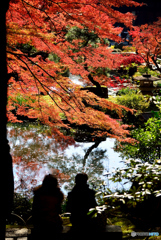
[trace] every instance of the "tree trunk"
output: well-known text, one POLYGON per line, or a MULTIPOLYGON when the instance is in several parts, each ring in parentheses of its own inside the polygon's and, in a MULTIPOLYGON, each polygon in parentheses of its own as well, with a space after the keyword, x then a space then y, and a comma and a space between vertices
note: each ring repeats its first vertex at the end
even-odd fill
POLYGON ((0 149, 1 167, 0 182, 1 196, 0 223, 0 238, 1 240, 5 240, 5 233, 6 219, 11 210, 12 203, 13 197, 13 179, 12 160, 9 149, 9 147, 7 139, 7 130, 6 126, 7 122, 6 112, 7 98, 7 77, 6 54, 6 12, 8 8, 9 2, 9 0, 5 0, 1 5, 0 10, 0 149))
POLYGON ((94 144, 90 147, 89 148, 86 153, 83 159, 83 170, 85 168, 86 160, 91 152, 92 152, 93 149, 98 147, 98 145, 103 141, 101 140, 96 140, 94 144))
MULTIPOLYGON (((88 78, 91 82, 93 84, 96 86, 98 92, 98 96, 101 97, 103 96, 103 94, 101 86, 98 82, 94 80, 91 74, 89 72, 88 78)), ((84 64, 84 68, 87 72, 88 71, 88 67, 87 64, 84 64)))

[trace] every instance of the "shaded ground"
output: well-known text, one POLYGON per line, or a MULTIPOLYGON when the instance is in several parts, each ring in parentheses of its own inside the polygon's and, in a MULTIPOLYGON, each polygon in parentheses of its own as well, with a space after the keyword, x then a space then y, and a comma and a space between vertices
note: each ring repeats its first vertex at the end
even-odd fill
MULTIPOLYGON (((114 209, 109 210, 107 222, 108 222, 108 218, 112 224, 121 226, 123 234, 123 239, 127 239, 127 240, 131 239, 135 240, 146 239, 161 240, 161 226, 159 227, 148 227, 144 221, 135 217, 133 217, 128 213, 123 212, 120 208, 121 207, 117 207, 114 209), (141 233, 150 232, 150 233, 155 232, 159 232, 159 236, 147 237, 140 237, 142 236, 136 237, 138 236, 132 237, 131 234, 133 232, 137 232, 141 233)), ((149 220, 149 221, 153 222, 153 219, 149 220)))
MULTIPOLYGON (((147 240, 147 239, 152 240, 161 240, 161 227, 152 227, 146 226, 146 223, 142 220, 135 217, 132 217, 129 213, 125 213, 120 207, 121 206, 108 210, 107 223, 107 224, 112 225, 120 225, 123 233, 123 239, 130 240, 138 240, 142 239, 147 240), (138 236, 132 237, 131 233, 133 232, 140 233, 151 232, 149 233, 158 232, 159 234, 159 236, 147 237, 140 237, 142 236, 136 237, 138 236)), ((27 232, 27 228, 25 231, 24 226, 16 226, 21 228, 15 229, 17 228, 10 228, 12 227, 8 225, 7 228, 7 232, 8 230, 7 236, 8 236, 14 232, 17 232, 18 236, 20 234, 26 234, 27 232)), ((65 217, 63 220, 64 226, 71 226, 69 218, 65 217)), ((23 240, 27 240, 27 238, 22 238, 23 240)), ((152 222, 153 222, 153 219, 148 220, 152 222)), ((6 240, 9 240, 9 238, 6 238, 6 240)))
POLYGON ((30 229, 29 231, 28 229, 23 227, 18 228, 12 227, 14 228, 9 227, 11 228, 7 228, 6 233, 6 238, 4 239, 9 240, 10 240, 13 238, 9 238, 15 236, 20 238, 17 239, 22 240, 27 240, 27 234, 30 233, 30 229), (20 237, 23 236, 22 238, 20 237))

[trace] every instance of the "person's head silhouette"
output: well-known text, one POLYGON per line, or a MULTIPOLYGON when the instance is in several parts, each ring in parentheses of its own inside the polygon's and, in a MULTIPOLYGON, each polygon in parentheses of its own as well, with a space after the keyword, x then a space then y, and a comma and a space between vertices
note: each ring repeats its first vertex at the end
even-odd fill
POLYGON ((88 177, 86 173, 78 173, 75 178, 75 181, 76 185, 86 185, 87 183, 88 177))
POLYGON ((48 189, 53 188, 57 188, 58 186, 58 182, 57 178, 53 175, 51 174, 49 174, 45 176, 43 181, 42 186, 45 188, 50 188, 48 189))

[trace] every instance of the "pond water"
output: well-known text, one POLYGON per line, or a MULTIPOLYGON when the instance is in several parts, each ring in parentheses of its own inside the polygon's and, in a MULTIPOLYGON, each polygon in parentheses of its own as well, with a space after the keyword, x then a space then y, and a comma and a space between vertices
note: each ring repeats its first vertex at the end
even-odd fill
POLYGON ((120 158, 118 153, 114 152, 113 148, 115 140, 107 138, 106 141, 101 142, 97 148, 92 150, 85 162, 84 157, 86 151, 94 144, 90 142, 77 143, 66 148, 65 142, 57 143, 54 138, 48 137, 46 133, 48 130, 45 126, 16 125, 8 125, 8 138, 11 149, 11 153, 13 160, 15 184, 15 191, 23 192, 28 192, 41 183, 45 175, 49 173, 53 173, 57 176, 61 188, 65 195, 73 187, 75 175, 79 172, 85 171, 89 177, 89 183, 94 187, 96 187, 104 181, 108 187, 112 190, 115 188, 119 188, 122 186, 108 181, 105 175, 106 173, 111 171, 118 167, 123 167, 123 163, 119 162, 123 159, 120 158))

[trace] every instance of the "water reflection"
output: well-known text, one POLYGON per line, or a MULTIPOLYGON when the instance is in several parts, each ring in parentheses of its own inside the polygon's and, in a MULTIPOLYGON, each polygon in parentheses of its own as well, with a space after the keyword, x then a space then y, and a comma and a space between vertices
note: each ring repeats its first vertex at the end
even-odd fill
POLYGON ((43 178, 45 174, 50 173, 56 174, 59 180, 60 185, 62 189, 65 193, 73 187, 75 175, 79 172, 85 171, 89 177, 89 181, 91 185, 95 186, 101 183, 106 178, 102 176, 105 172, 109 170, 109 160, 108 156, 109 150, 109 142, 104 143, 106 147, 99 147, 93 150, 88 157, 84 166, 84 158, 85 154, 89 148, 93 143, 85 143, 77 144, 73 146, 66 148, 66 143, 61 142, 57 143, 52 137, 48 137, 47 134, 48 128, 43 126, 21 125, 9 125, 8 128, 8 138, 11 149, 11 153, 13 158, 14 167, 15 185, 15 190, 20 192, 22 191, 27 192, 37 185, 41 183, 43 178))
MULTIPOLYGON (((52 159, 49 160, 48 164, 48 168, 52 170, 52 169, 56 169, 60 170, 60 172, 69 176, 71 177, 66 181, 65 181, 63 185, 63 189, 67 191, 73 187, 75 177, 78 172, 82 172, 83 171, 87 173, 89 178, 89 182, 94 186, 95 186, 99 184, 103 181, 104 163, 103 165, 105 158, 107 161, 107 157, 106 150, 99 149, 95 149, 90 155, 86 162, 85 167, 84 164, 84 159, 82 155, 77 153, 73 153, 70 157, 65 156, 67 155, 60 156, 56 156, 52 159)), ((85 155, 85 148, 83 151, 85 155)))

